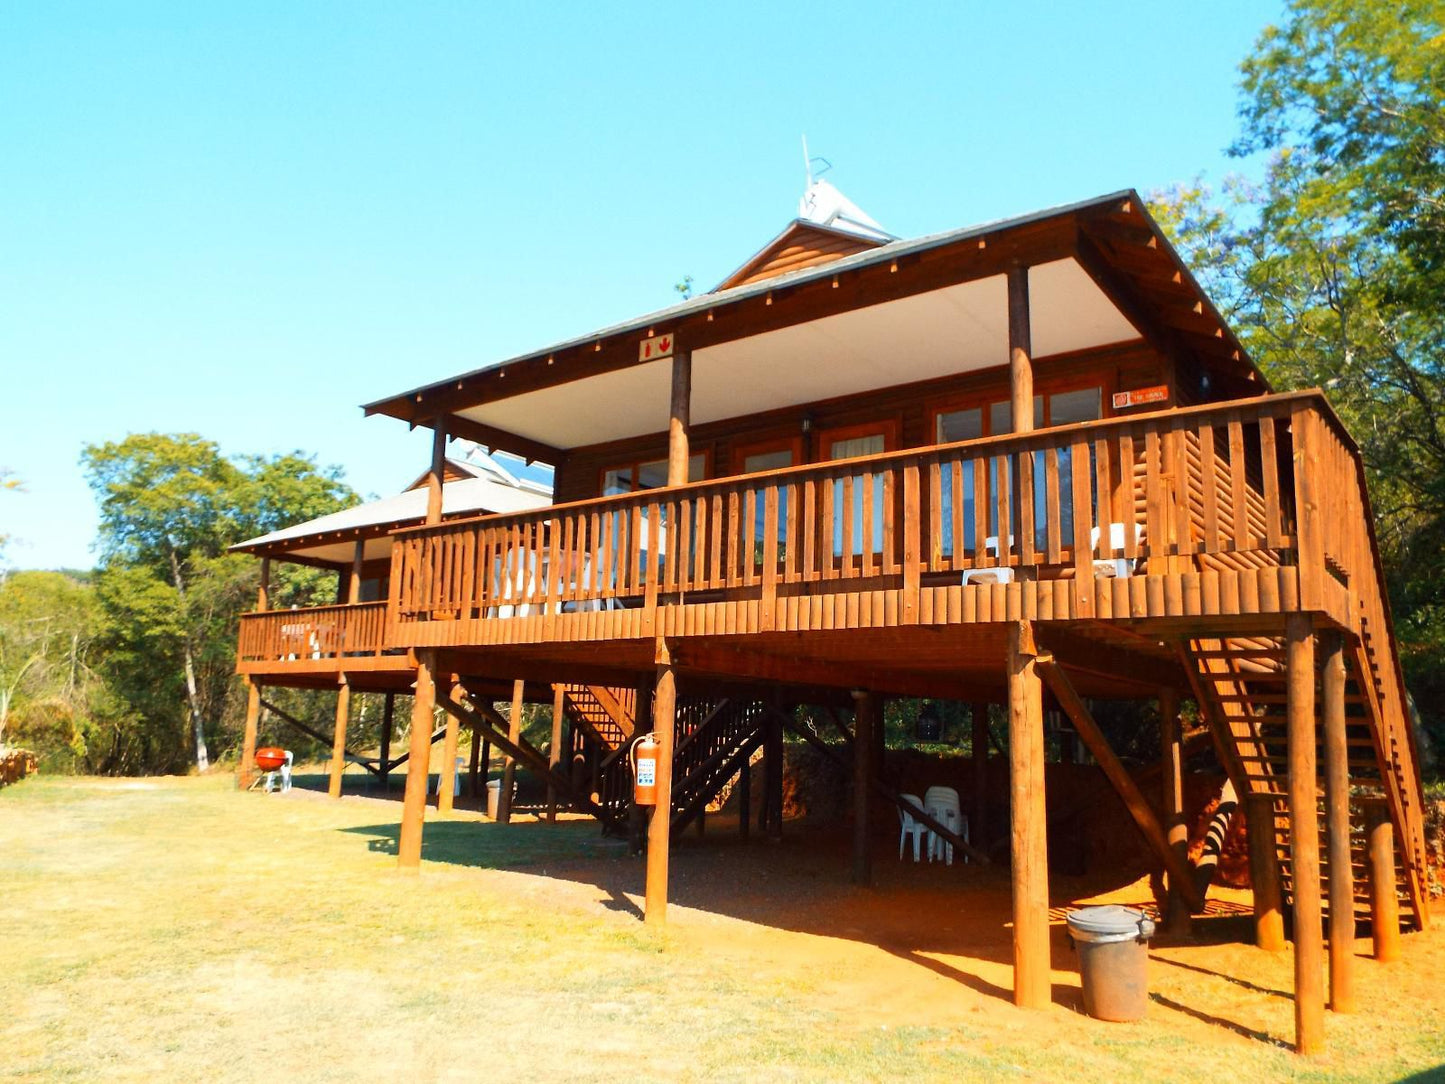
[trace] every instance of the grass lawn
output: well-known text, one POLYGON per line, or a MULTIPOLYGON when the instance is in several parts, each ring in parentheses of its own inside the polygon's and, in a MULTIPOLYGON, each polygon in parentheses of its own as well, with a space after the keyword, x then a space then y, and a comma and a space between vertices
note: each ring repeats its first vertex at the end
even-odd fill
POLYGON ((1104 1025, 1080 1014, 1069 950, 1055 940, 1056 1006, 1027 1014, 1007 1004, 1007 883, 1001 873, 892 865, 879 850, 879 888, 862 891, 845 885, 845 857, 799 828, 780 845, 715 836, 676 848, 673 906, 666 933, 645 929, 636 915, 643 869, 584 821, 499 827, 466 814, 428 823, 424 870, 410 877, 393 869, 397 804, 354 796, 338 802, 298 791, 284 797, 234 793, 229 778, 109 780, 36 778, 0 791, 0 1079, 289 1080, 821 1080, 876 1079, 1130 1081, 1398 1080, 1445 1064, 1445 915, 1430 933, 1407 937, 1401 965, 1358 961, 1362 1013, 1327 1021, 1328 1055, 1305 1062, 1281 1047, 1291 1033, 1290 960, 1232 943, 1154 947, 1150 1017, 1140 1025, 1104 1025))

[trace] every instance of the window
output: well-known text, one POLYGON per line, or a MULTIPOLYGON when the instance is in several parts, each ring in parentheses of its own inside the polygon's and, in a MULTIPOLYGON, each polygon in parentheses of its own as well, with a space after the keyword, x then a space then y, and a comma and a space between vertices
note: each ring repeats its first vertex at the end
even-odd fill
MULTIPOLYGON (((608 470, 603 475, 602 495, 609 496, 666 487, 667 478, 667 460, 663 459, 629 464, 608 470)), ((702 481, 706 474, 706 457, 702 454, 690 456, 688 467, 688 482, 702 481)))
MULTIPOLYGON (((845 516, 851 520, 850 536, 857 551, 867 544, 873 552, 881 552, 884 542, 884 476, 868 472, 861 472, 852 476, 852 501, 851 516, 844 511, 844 481, 840 478, 834 481, 834 508, 838 510, 834 518, 834 555, 842 555, 845 516), (870 478, 872 539, 863 539, 864 477, 870 478)), ((855 427, 825 431, 819 436, 819 448, 823 459, 834 460, 881 454, 891 449, 896 442, 896 422, 884 422, 855 427)))

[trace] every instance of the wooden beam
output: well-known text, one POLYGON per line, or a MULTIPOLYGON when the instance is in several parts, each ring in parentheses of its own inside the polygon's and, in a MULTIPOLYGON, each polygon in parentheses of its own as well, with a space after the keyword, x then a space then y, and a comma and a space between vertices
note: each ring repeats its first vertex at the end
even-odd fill
POLYGON ((667 486, 685 485, 689 480, 689 438, 692 360, 690 351, 678 349, 673 358, 669 425, 667 486))
POLYGON ((1109 744, 1067 676, 1053 659, 1040 657, 1036 662, 1038 670, 1125 806, 1147 842, 1168 873, 1171 894, 1177 891, 1191 912, 1203 911, 1205 903, 1196 888, 1194 876, 1187 859, 1187 847, 1181 851, 1171 846, 1168 837, 1155 812, 1109 744))
POLYGON ((529 438, 452 413, 445 415, 443 421, 445 429, 452 437, 470 440, 492 449, 501 449, 521 456, 529 462, 541 462, 554 466, 560 465, 567 459, 567 452, 544 442, 529 438))
MULTIPOLYGON (((448 712, 445 719, 446 724, 444 737, 442 762, 439 768, 437 790, 437 809, 439 814, 453 812, 454 806, 455 780, 457 752, 459 744, 459 720, 455 714, 448 712)), ((467 694, 463 685, 458 681, 449 692, 452 700, 464 700, 467 694)))
POLYGON ((855 716, 853 754, 853 815, 852 880, 855 885, 870 885, 872 880, 870 835, 871 810, 870 805, 871 788, 876 772, 873 762, 875 729, 879 726, 876 695, 864 691, 855 693, 855 716))
MULTIPOLYGON (((553 685, 553 698, 549 755, 549 769, 554 776, 560 764, 563 720, 565 712, 565 686, 559 683, 553 685)), ((547 790, 547 823, 555 823, 556 817, 557 793, 555 783, 549 775, 547 790)))
POLYGON ((1254 917, 1256 946, 1270 952, 1282 952, 1286 945, 1283 911, 1281 878, 1276 843, 1275 799, 1272 794, 1255 792, 1245 795, 1247 837, 1254 917))
POLYGON ((430 525, 441 522, 443 510, 443 492, 447 435, 446 427, 443 419, 435 419, 430 464, 427 476, 427 509, 425 522, 430 525))
POLYGON ((1346 709, 1346 678, 1345 645, 1339 632, 1329 632, 1324 638, 1321 694, 1326 764, 1326 795, 1329 884, 1329 1004, 1332 1011, 1343 1014, 1355 1011, 1354 966, 1355 921, 1350 819, 1350 795, 1346 709))
POLYGON ((1013 432, 1028 432, 1034 430, 1033 383, 1030 301, 1027 266, 1016 265, 1009 268, 1007 274, 1007 292, 1010 371, 1010 384, 1013 432))
POLYGON ((1154 350, 1177 365, 1197 363, 1197 360, 1172 329, 1160 326, 1153 314, 1153 308, 1139 298, 1126 276, 1119 271, 1088 232, 1081 230, 1078 236, 1075 257, 1080 266, 1110 301, 1154 350))
POLYGON ((1295 953, 1295 1049, 1302 1054, 1316 1054, 1323 1048, 1323 944, 1321 920, 1316 748, 1314 633, 1310 614, 1294 613, 1286 618, 1287 686, 1288 797, 1295 953))
POLYGON ((331 762, 329 768, 328 793, 331 798, 341 797, 346 754, 346 737, 350 708, 351 688, 346 676, 342 673, 337 692, 331 762))
MULTIPOLYGON (((507 753, 504 758, 498 812, 498 822, 504 824, 510 823, 513 794, 515 784, 516 756, 507 753)), ((513 684, 512 698, 508 723, 508 741, 514 746, 519 744, 521 736, 521 717, 524 704, 525 682, 517 679, 513 684)))
POLYGON ((1394 851, 1395 833, 1388 802, 1382 798, 1369 798, 1364 801, 1368 866, 1370 878, 1371 915, 1374 958, 1383 963, 1393 962, 1400 957, 1400 927, 1394 851))
POLYGON ((1009 708, 1009 734, 1014 981, 1014 1003, 1022 1008, 1043 1009, 1051 1003, 1051 987, 1042 687, 1037 669, 1037 650, 1032 622, 1011 623, 1008 634, 1007 665, 1009 708))
MULTIPOLYGON (((1176 855, 1176 866, 1188 867, 1189 832, 1183 810, 1183 746, 1178 694, 1173 688, 1162 687, 1158 695, 1161 730, 1161 795, 1168 849, 1176 855)), ((1191 912, 1185 896, 1174 883, 1171 874, 1164 925, 1170 933, 1187 934, 1191 926, 1191 912)))
POLYGON ((653 709, 653 732, 658 744, 656 799, 648 829, 644 917, 647 924, 659 925, 665 922, 667 906, 672 803, 671 799, 676 700, 676 679, 670 646, 667 640, 659 636, 655 643, 656 680, 653 709))
POLYGON ((434 670, 437 655, 434 650, 422 649, 416 652, 418 664, 416 685, 414 691, 408 766, 398 847, 398 866, 406 871, 419 869, 429 771, 432 726, 436 697, 434 670))
POLYGON ((244 724, 242 752, 237 778, 238 788, 243 791, 249 790, 256 778, 255 756, 260 712, 260 689, 254 678, 246 677, 244 681, 247 689, 247 706, 244 724))

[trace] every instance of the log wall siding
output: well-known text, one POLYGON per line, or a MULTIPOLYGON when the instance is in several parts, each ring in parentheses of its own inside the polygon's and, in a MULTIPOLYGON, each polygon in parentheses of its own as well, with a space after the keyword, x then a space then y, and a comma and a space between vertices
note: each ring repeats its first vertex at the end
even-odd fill
POLYGON ((718 289, 727 289, 763 280, 836 260, 840 258, 877 247, 877 243, 827 230, 814 229, 804 225, 797 225, 753 257, 740 269, 719 285, 718 289))
MULTIPOLYGON (((707 455, 711 477, 725 477, 740 469, 738 450, 751 445, 799 437, 805 416, 811 420, 811 432, 803 439, 806 462, 819 461, 818 435, 826 430, 886 421, 897 423, 901 448, 925 447, 936 443, 931 428, 933 411, 938 405, 962 399, 1007 400, 1010 393, 1007 365, 926 382, 892 387, 715 423, 692 426, 689 435, 690 453, 707 455)), ((1169 365, 1141 341, 1113 347, 1036 360, 1036 393, 1045 395, 1061 387, 1074 387, 1095 380, 1105 388, 1104 414, 1110 416, 1109 392, 1169 382, 1169 365)), ((667 457, 667 433, 661 429, 657 434, 571 450, 554 477, 554 503, 563 504, 600 496, 603 472, 625 463, 661 460, 667 457)))

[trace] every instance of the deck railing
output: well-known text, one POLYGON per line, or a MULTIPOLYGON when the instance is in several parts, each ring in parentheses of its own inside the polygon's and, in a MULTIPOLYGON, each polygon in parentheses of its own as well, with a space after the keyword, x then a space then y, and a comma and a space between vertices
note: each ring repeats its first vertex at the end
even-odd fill
POLYGON ((1296 549, 1290 427, 1295 413, 1318 414, 1323 401, 1297 395, 1267 397, 870 456, 401 531, 394 538, 391 607, 395 622, 480 619, 638 606, 703 597, 756 597, 765 619, 781 591, 901 587, 904 613, 921 583, 964 579, 1073 578, 1076 616, 1092 615, 1095 575, 1129 575, 1145 565, 1157 572, 1184 558, 1207 569, 1295 563, 1296 549))
POLYGON ((379 655, 383 653, 387 623, 386 602, 372 602, 355 604, 256 612, 242 615, 237 653, 242 662, 291 662, 379 655))

